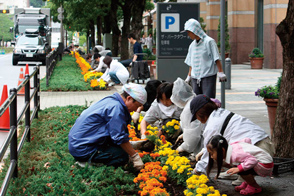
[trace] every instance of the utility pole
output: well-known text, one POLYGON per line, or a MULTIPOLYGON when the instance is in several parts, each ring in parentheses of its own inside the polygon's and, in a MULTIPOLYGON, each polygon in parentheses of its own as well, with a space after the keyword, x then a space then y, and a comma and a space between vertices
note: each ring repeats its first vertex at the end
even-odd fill
POLYGON ((64 46, 64 35, 63 20, 64 16, 63 15, 64 10, 62 6, 62 5, 57 9, 59 10, 57 10, 59 14, 58 15, 58 20, 59 20, 61 24, 60 29, 60 35, 61 33, 60 38, 61 42, 64 46))
MULTIPOLYGON (((221 61, 224 72, 225 72, 225 9, 225 0, 221 0, 221 13, 220 26, 221 32, 220 36, 221 44, 221 61)), ((225 108, 225 82, 221 82, 221 104, 222 108, 225 108)))

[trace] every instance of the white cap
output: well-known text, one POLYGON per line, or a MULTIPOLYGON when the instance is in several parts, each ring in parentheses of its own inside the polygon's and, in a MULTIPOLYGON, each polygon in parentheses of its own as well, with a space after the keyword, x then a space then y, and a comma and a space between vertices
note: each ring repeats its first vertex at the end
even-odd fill
POLYGON ((129 94, 131 97, 137 101, 142 104, 145 104, 147 100, 147 93, 145 89, 145 88, 138 84, 130 83, 126 83, 128 84, 123 85, 122 90, 129 94))

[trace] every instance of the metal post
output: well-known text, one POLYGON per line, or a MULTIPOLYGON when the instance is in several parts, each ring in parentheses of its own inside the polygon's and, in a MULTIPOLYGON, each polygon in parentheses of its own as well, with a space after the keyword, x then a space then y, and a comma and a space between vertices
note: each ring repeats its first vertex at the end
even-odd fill
MULTIPOLYGON (((11 162, 14 161, 16 162, 16 165, 14 169, 12 177, 13 176, 14 178, 18 177, 18 173, 17 158, 17 131, 15 130, 11 140, 10 147, 10 158, 11 162)), ((12 88, 14 89, 10 89, 10 95, 13 94, 15 94, 15 97, 12 102, 10 106, 10 128, 15 127, 17 127, 17 92, 16 88, 12 88)))
MULTIPOLYGON (((46 87, 50 86, 49 85, 49 73, 50 75, 49 70, 49 59, 47 54, 46 59, 46 87)), ((49 54, 50 56, 50 53, 49 54)))
MULTIPOLYGON (((220 19, 221 34, 220 39, 221 37, 221 61, 223 68, 225 65, 225 0, 221 0, 221 21, 220 19)), ((221 107, 224 108, 225 108, 225 83, 223 82, 221 82, 221 107)))
POLYGON ((227 80, 225 84, 225 88, 227 89, 231 89, 231 60, 230 58, 226 58, 225 61, 225 71, 227 78, 227 80))
MULTIPOLYGON (((37 108, 38 106, 38 98, 39 90, 38 92, 37 90, 38 86, 37 79, 38 81, 39 70, 39 66, 38 63, 36 67, 34 67, 35 70, 38 69, 36 74, 34 76, 34 90, 36 90, 37 92, 34 97, 34 108, 37 108)), ((37 110, 34 118, 38 118, 38 110, 37 110)))
POLYGON ((29 129, 28 132, 27 137, 27 141, 30 142, 30 78, 28 74, 25 75, 25 80, 27 80, 27 83, 25 85, 25 105, 28 106, 25 112, 25 127, 29 129))
POLYGON ((37 93, 36 98, 37 96, 36 103, 38 106, 38 107, 35 117, 38 118, 38 112, 40 109, 40 65, 38 65, 37 78, 37 93))
POLYGON ((61 11, 60 15, 61 15, 60 23, 61 27, 60 25, 61 39, 60 39, 62 43, 63 45, 64 43, 64 34, 63 19, 63 7, 61 3, 60 9, 61 7, 61 11))

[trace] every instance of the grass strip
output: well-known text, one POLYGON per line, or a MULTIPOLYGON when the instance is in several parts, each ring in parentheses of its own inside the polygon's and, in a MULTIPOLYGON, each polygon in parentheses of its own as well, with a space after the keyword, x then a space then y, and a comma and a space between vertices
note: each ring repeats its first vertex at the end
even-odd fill
MULTIPOLYGON (((122 168, 109 167, 102 165, 98 167, 88 167, 82 168, 75 165, 75 161, 68 151, 68 134, 76 119, 87 106, 75 106, 55 107, 48 108, 39 112, 39 118, 34 120, 31 127, 31 142, 26 142, 24 145, 18 161, 18 178, 12 179, 7 194, 8 195, 83 195, 87 196, 92 195, 136 195, 138 188, 133 181, 135 175, 131 173, 125 174, 122 168)), ((2 174, 0 172, 0 179, 1 185, 8 168, 9 163, 6 159, 2 174)))
POLYGON ((46 83, 46 78, 41 79, 41 82, 40 87, 41 91, 84 91, 93 90, 93 89, 90 85, 90 83, 85 82, 82 73, 81 75, 81 70, 76 62, 75 58, 69 55, 65 55, 64 57, 63 55, 62 61, 59 61, 54 69, 53 73, 49 81, 49 85, 47 88, 46 83))

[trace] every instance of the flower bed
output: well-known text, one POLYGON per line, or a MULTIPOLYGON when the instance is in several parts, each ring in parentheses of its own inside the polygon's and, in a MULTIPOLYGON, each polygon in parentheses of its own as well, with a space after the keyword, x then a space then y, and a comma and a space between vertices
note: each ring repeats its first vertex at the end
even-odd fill
MULTIPOLYGON (((182 194, 189 196, 220 196, 219 190, 215 190, 212 186, 209 187, 205 184, 209 181, 206 175, 197 176, 191 173, 192 170, 189 158, 182 156, 181 157, 177 151, 171 149, 171 143, 166 140, 164 135, 158 136, 158 128, 149 125, 145 134, 148 140, 152 141, 155 145, 155 149, 152 153, 144 152, 140 152, 139 154, 145 164, 143 169, 140 172, 136 178, 134 178, 134 183, 136 183, 140 190, 138 194, 142 196, 147 195, 164 195, 168 196, 169 194, 167 190, 168 184, 173 182, 177 185, 186 187, 182 194)), ((169 122, 162 128, 169 132, 174 132, 179 129, 180 123, 174 120, 169 122)), ((129 125, 130 141, 136 141, 141 140, 136 135, 135 128, 133 125, 129 125)), ((142 118, 141 116, 138 122, 141 122, 142 118)), ((137 130, 140 130, 139 125, 137 130)))
POLYGON ((93 70, 91 67, 91 66, 84 58, 80 56, 80 54, 76 52, 72 52, 71 54, 76 58, 76 61, 82 71, 81 74, 85 76, 84 77, 85 82, 89 82, 94 90, 109 90, 109 89, 106 82, 102 79, 98 79, 104 74, 101 72, 92 72, 93 70))

